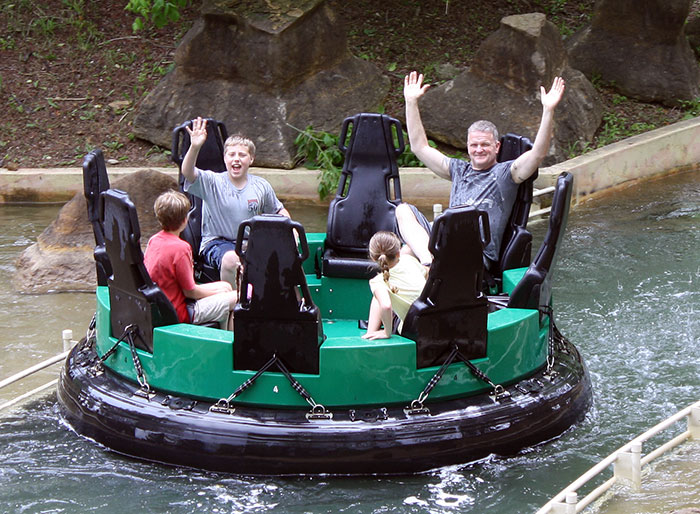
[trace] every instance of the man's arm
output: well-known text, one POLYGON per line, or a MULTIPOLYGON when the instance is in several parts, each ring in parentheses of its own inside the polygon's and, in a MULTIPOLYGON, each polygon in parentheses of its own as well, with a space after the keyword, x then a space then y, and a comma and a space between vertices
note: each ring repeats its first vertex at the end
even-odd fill
POLYGON ((182 174, 187 181, 192 183, 196 180, 198 175, 195 166, 199 152, 207 138, 206 121, 199 117, 192 122, 192 129, 185 127, 189 134, 191 143, 181 165, 181 170, 182 174))
POLYGON ((553 130, 553 122, 554 112, 562 97, 565 89, 565 83, 562 77, 555 77, 550 91, 546 92, 544 87, 541 87, 541 101, 543 109, 541 122, 532 149, 524 153, 515 160, 511 168, 511 175, 515 183, 520 183, 528 179, 537 169, 546 155, 550 146, 553 130))
POLYGON ((404 94, 406 105, 406 122, 411 150, 427 167, 437 175, 448 180, 451 178, 449 172, 449 158, 436 149, 430 146, 422 122, 418 105, 418 100, 430 86, 423 84, 423 75, 413 71, 404 78, 404 94))

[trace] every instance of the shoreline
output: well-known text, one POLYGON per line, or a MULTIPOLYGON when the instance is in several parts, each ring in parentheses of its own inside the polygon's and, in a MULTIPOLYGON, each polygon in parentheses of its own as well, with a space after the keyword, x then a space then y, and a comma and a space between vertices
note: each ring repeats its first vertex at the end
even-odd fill
MULTIPOLYGON (((700 170, 700 116, 629 138, 552 166, 541 168, 535 184, 536 189, 543 189, 554 185, 559 174, 567 170, 575 176, 572 206, 580 202, 644 180, 677 173, 700 170)), ((62 168, 21 168, 15 171, 0 168, 0 202, 9 204, 64 203, 83 190, 81 167, 62 168)), ((268 180, 282 201, 302 202, 326 206, 330 200, 320 201, 317 191, 319 171, 302 168, 291 169, 251 168, 251 172, 268 180)), ((402 198, 423 208, 436 203, 448 204, 450 182, 439 178, 425 168, 400 168, 402 198)), ((174 164, 170 166, 106 167, 112 183, 121 176, 145 169, 153 169, 177 178, 178 168, 174 164)))

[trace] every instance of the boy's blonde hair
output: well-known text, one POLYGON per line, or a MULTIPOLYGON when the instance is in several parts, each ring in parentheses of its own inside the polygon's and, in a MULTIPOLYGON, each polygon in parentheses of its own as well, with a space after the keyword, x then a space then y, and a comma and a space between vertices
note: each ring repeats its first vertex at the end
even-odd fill
POLYGON ((162 229, 166 231, 173 231, 179 228, 186 218, 191 207, 190 201, 186 195, 180 192, 172 190, 168 190, 158 196, 154 204, 154 211, 157 219, 160 224, 162 229))
POLYGON ((224 144, 224 154, 230 146, 234 146, 239 145, 246 146, 251 157, 255 157, 256 148, 254 142, 248 138, 240 134, 236 134, 228 137, 224 144))
MULTIPOLYGON (((399 258, 400 255, 401 243, 396 234, 386 231, 379 231, 372 236, 369 243, 369 255, 372 260, 377 262, 383 275, 384 280, 388 286, 390 263, 399 258)), ((390 290, 395 293, 397 292, 396 287, 390 287, 390 290)))

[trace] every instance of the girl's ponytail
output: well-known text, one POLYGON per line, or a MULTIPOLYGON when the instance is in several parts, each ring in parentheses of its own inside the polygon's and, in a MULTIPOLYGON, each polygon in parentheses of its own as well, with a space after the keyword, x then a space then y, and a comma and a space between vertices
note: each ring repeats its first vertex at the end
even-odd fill
POLYGON ((389 262, 399 258, 401 244, 399 239, 393 232, 381 231, 373 235, 369 243, 369 251, 370 257, 373 261, 377 262, 382 273, 385 282, 393 293, 397 293, 398 289, 389 285, 390 270, 389 262))

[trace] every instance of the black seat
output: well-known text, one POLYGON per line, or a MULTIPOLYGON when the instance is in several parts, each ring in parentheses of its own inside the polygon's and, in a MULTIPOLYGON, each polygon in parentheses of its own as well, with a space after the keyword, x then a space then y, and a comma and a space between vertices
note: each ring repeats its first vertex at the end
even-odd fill
POLYGON ((318 374, 319 365, 319 347, 323 339, 320 311, 312 300, 302 265, 309 253, 305 232, 302 225, 282 215, 259 215, 240 223, 235 250, 240 257, 243 268, 240 290, 240 299, 234 310, 234 369, 260 370, 274 355, 282 360, 291 372, 318 374), (294 237, 294 229, 299 237, 300 253, 294 237), (247 247, 243 249, 244 235, 248 230, 247 247))
POLYGON ((449 209, 435 221, 431 233, 429 247, 434 257, 425 287, 418 298, 412 305, 404 321, 401 334, 416 341, 418 368, 440 365, 444 362, 456 343, 461 354, 469 360, 486 356, 488 300, 482 292, 483 268, 482 251, 491 238, 487 213, 466 205, 449 209))
POLYGON ((550 305, 553 270, 561 243, 567 224, 573 186, 573 175, 565 172, 558 177, 552 202, 548 229, 543 242, 536 256, 523 277, 516 286, 510 296, 508 307, 517 308, 540 309, 542 317, 550 305))
MULTIPOLYGON (((499 260, 490 267, 489 274, 499 283, 504 270, 528 266, 531 258, 532 240, 532 234, 526 229, 533 197, 533 186, 538 175, 536 171, 532 176, 520 184, 508 223, 506 225, 502 236, 499 260)), ((497 161, 502 162, 515 159, 523 153, 532 148, 532 143, 528 138, 514 134, 509 133, 502 137, 497 161)))
POLYGON ((340 133, 339 146, 346 156, 335 198, 330 202, 322 270, 325 276, 356 278, 369 278, 377 272, 376 264, 369 260, 367 255, 369 239, 378 231, 393 231, 395 222, 395 208, 401 201, 401 194, 397 158, 405 149, 401 125, 399 121, 388 116, 379 114, 363 113, 345 119, 340 133), (349 143, 345 146, 349 130, 351 130, 349 143))
POLYGON ((86 155, 83 162, 83 176, 84 194, 87 205, 88 219, 92 225, 95 242, 94 257, 96 265, 97 286, 108 286, 108 279, 113 272, 105 248, 104 233, 100 219, 99 208, 100 194, 110 187, 109 180, 105 164, 103 153, 100 149, 94 149, 86 155))
POLYGON ((151 279, 144 265, 140 241, 140 229, 135 206, 131 201, 127 193, 113 189, 109 189, 100 195, 99 219, 104 230, 105 249, 111 263, 113 275, 108 279, 111 314, 111 329, 113 337, 120 338, 129 325, 133 324, 138 328, 134 342, 137 347, 152 352, 153 348, 153 327, 179 323, 178 317, 172 303, 162 291, 151 279))
MULTIPOLYGON (((201 240, 202 206, 201 198, 188 194, 192 206, 187 225, 180 236, 192 246, 195 265, 195 278, 200 282, 208 282, 220 280, 219 270, 205 264, 199 257, 199 252, 201 240)), ((207 138, 198 155, 196 166, 200 169, 204 169, 219 172, 225 172, 226 168, 223 157, 224 149, 224 143, 228 136, 226 126, 221 122, 207 117, 207 138)), ((187 128, 192 126, 192 120, 188 120, 173 130, 171 158, 177 164, 180 169, 185 155, 191 144, 187 128)), ((180 170, 178 179, 179 189, 184 190, 184 178, 180 170)))

